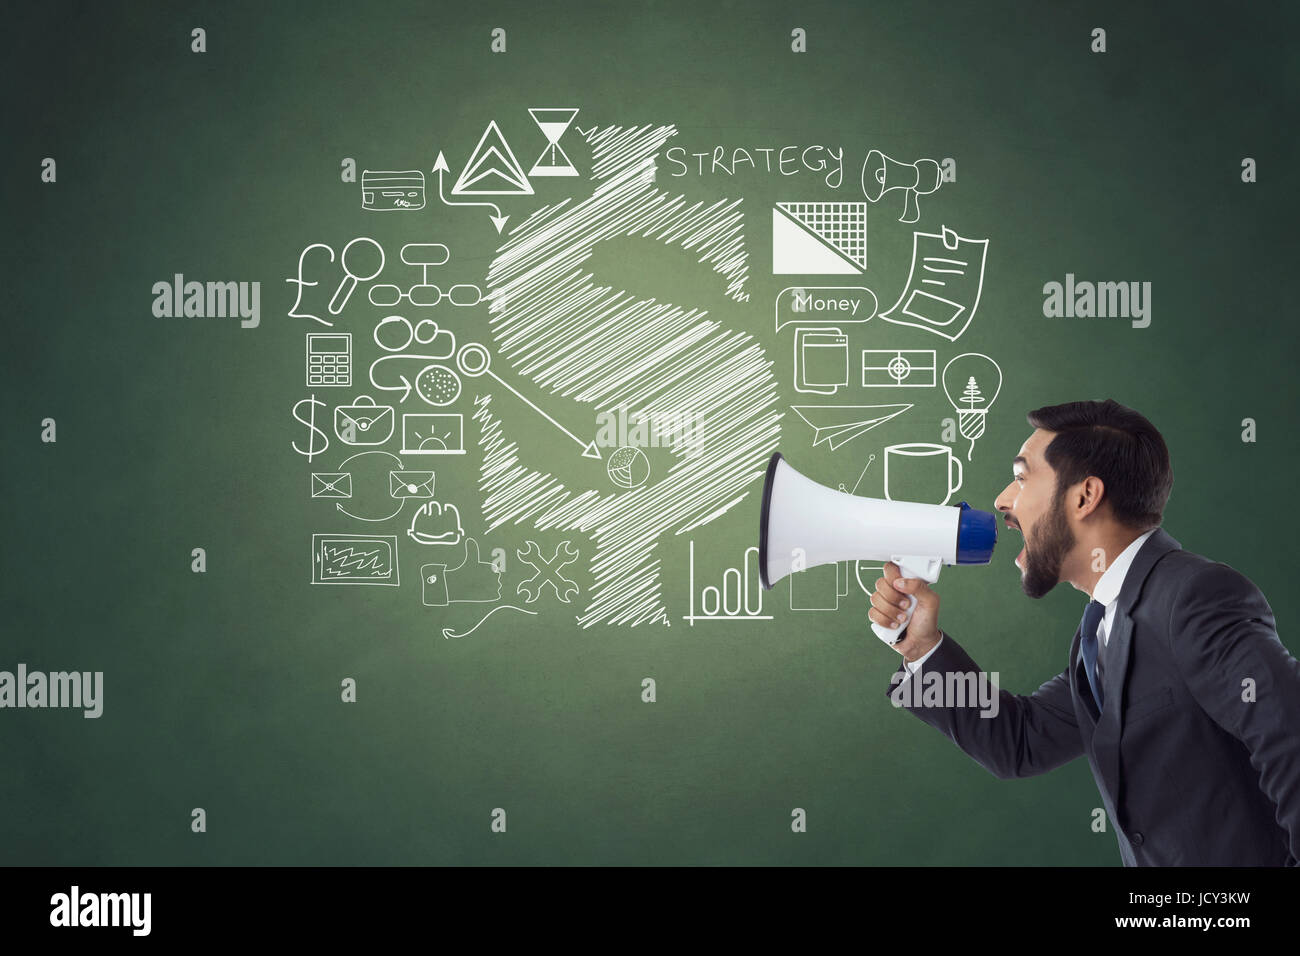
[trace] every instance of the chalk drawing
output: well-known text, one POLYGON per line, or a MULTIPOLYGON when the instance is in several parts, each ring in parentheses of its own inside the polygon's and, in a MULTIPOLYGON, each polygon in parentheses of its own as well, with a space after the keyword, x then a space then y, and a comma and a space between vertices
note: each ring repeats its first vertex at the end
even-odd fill
MULTIPOLYGON (((584 135, 591 149, 591 195, 542 206, 509 231, 489 268, 486 285, 494 358, 549 393, 589 409, 569 412, 573 419, 628 406, 641 409, 648 418, 694 410, 707 416, 709 426, 701 441, 669 449, 675 459, 658 480, 631 491, 571 487, 522 461, 511 430, 533 428, 509 394, 475 397, 484 515, 490 529, 530 521, 535 528, 586 532, 593 542, 586 608, 576 617, 579 625, 669 623, 660 580, 661 538, 695 530, 738 506, 759 485, 772 449, 778 442, 777 382, 767 355, 752 337, 709 318, 707 310, 671 301, 671 296, 646 298, 601 283, 584 265, 600 241, 631 237, 679 246, 716 272, 730 300, 747 303, 748 258, 739 199, 696 203, 656 187, 656 159, 676 127, 647 125, 639 127, 591 127, 584 135), (503 419, 519 413, 519 425, 503 419)), ((594 485, 605 469, 574 457, 575 471, 594 485)))

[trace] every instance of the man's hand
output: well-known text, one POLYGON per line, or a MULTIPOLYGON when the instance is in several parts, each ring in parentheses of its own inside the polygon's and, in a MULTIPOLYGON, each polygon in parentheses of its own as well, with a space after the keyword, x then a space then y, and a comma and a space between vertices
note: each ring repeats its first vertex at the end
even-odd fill
POLYGON ((872 606, 868 613, 872 621, 887 627, 897 626, 910 603, 909 596, 916 596, 917 605, 906 632, 904 640, 892 646, 908 661, 915 661, 930 651, 939 641, 941 636, 937 624, 939 597, 925 582, 917 578, 903 578, 897 565, 888 561, 883 567, 885 576, 876 580, 876 588, 871 597, 872 606))

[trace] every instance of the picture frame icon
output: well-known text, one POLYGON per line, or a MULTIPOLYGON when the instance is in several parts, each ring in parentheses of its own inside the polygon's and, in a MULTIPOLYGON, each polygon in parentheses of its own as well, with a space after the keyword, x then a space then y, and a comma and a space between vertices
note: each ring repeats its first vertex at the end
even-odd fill
POLYGON ((397 535, 333 534, 312 534, 312 585, 361 585, 400 586, 397 535))

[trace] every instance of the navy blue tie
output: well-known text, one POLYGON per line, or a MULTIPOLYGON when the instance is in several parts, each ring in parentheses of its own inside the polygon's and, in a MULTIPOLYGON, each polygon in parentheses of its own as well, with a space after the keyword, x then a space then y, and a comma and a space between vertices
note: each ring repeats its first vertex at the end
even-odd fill
POLYGON ((1096 662, 1098 643, 1097 632, 1098 626, 1105 614, 1105 605, 1093 600, 1088 605, 1083 615, 1081 627, 1081 652, 1084 661, 1086 674, 1099 711, 1103 709, 1103 692, 1096 675, 1096 662))

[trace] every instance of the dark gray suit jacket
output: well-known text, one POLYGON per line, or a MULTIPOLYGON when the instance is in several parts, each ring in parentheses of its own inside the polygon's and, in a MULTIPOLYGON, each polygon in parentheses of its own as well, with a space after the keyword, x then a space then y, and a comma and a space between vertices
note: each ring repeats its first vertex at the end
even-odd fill
MULTIPOLYGON (((1233 568, 1187 551, 1160 528, 1139 549, 1124 579, 1105 652, 1103 712, 1099 714, 1084 672, 1077 626, 1066 670, 1026 697, 1000 690, 997 717, 981 717, 978 704, 961 707, 906 706, 1000 779, 1041 774, 1084 754, 1089 762, 1126 865, 1296 866, 1300 858, 1300 665, 1279 641, 1271 608, 1255 585, 1233 568)), ((978 672, 979 668, 946 630, 943 639, 917 673, 978 672)))

